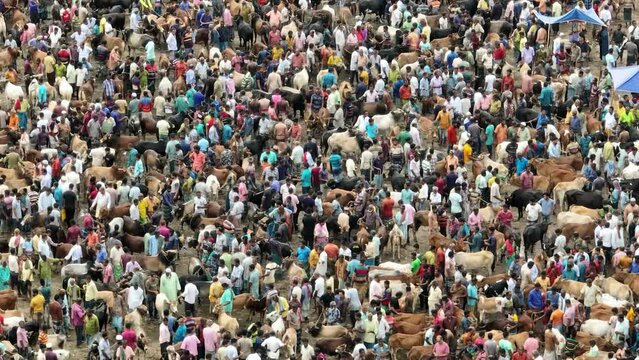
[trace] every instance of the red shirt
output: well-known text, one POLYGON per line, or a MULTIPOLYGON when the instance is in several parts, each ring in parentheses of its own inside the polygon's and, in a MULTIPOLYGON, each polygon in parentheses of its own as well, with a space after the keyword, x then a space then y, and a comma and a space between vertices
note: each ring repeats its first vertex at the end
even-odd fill
POLYGON ((450 144, 455 144, 458 142, 457 135, 457 130, 455 127, 451 126, 447 129, 447 142, 450 144))
POLYGON ((493 58, 496 60, 502 60, 505 56, 505 49, 501 46, 500 46, 494 50, 493 53, 493 58))
POLYGON ((389 197, 384 199, 381 204, 381 216, 385 218, 389 218, 392 217, 393 213, 394 200, 393 199, 389 197))
POLYGON ((512 77, 512 76, 507 75, 503 78, 502 87, 502 91, 509 90, 512 92, 513 90, 514 92, 514 80, 512 77))
POLYGON ((137 338, 135 331, 131 329, 126 329, 128 330, 123 331, 121 335, 125 344, 129 346, 135 351, 137 338))
POLYGON ((403 100, 409 100, 411 96, 411 90, 410 86, 402 86, 399 91, 400 97, 403 100))

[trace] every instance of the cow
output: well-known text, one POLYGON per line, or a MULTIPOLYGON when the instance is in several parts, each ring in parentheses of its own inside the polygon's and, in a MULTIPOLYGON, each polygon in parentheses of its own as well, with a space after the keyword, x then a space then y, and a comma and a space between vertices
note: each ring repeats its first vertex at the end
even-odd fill
POLYGON ((565 194, 567 202, 569 206, 574 205, 578 205, 586 207, 592 209, 602 209, 604 204, 603 198, 601 194, 592 192, 586 192, 579 190, 569 190, 565 194))
POLYGON ((599 320, 595 319, 589 319, 584 322, 581 326, 580 331, 589 334, 593 336, 597 336, 606 338, 610 338, 611 329, 608 321, 599 320))
POLYGON ((484 269, 487 271, 488 275, 492 275, 492 267, 494 259, 493 253, 488 251, 481 251, 476 253, 471 253, 459 252, 454 255, 455 263, 458 265, 463 265, 465 270, 469 271, 476 270, 480 270, 484 269))
POLYGON ((581 290, 585 286, 584 282, 562 279, 564 278, 560 277, 556 279, 556 280, 553 286, 557 287, 563 290, 568 294, 574 298, 578 300, 582 298, 581 290))
POLYGON ((581 190, 589 181, 584 177, 580 177, 568 182, 560 182, 554 187, 553 192, 553 198, 558 203, 559 209, 563 211, 565 209, 564 202, 566 192, 570 190, 581 190))
POLYGON ((390 336, 388 344, 389 344, 390 352, 391 359, 397 359, 397 352, 399 349, 410 350, 414 346, 419 346, 423 344, 424 340, 424 331, 411 334, 400 333, 396 333, 390 336))
POLYGON ((606 277, 600 274, 593 283, 601 288, 603 292, 607 293, 613 296, 618 299, 623 300, 627 300, 633 304, 633 293, 631 288, 627 285, 611 277, 606 277))
POLYGON ((349 332, 347 328, 337 325, 314 325, 308 329, 309 333, 316 338, 337 338, 346 336, 349 332))
MULTIPOLYGON (((508 154, 506 151, 507 146, 510 144, 510 141, 504 141, 496 146, 495 153, 497 157, 497 161, 504 164, 508 158, 508 154)), ((518 141, 517 144, 517 148, 516 153, 524 153, 528 146, 528 142, 524 141, 518 141)))
POLYGON ((506 304, 507 299, 503 297, 498 297, 488 298, 483 295, 479 296, 477 308, 480 314, 480 321, 484 320, 486 314, 493 314, 502 312, 503 308, 506 304))
POLYGON ((164 271, 168 267, 172 267, 176 255, 175 251, 167 250, 169 251, 162 251, 156 256, 136 255, 134 256, 136 260, 144 270, 157 272, 160 271, 164 271))
POLYGON ((161 314, 160 315, 162 319, 164 316, 164 310, 169 310, 171 314, 176 314, 178 310, 177 308, 177 304, 174 302, 169 301, 168 297, 164 294, 162 293, 158 293, 156 297, 154 306, 156 307, 157 314, 161 314))
POLYGON ((532 255, 534 249, 534 245, 539 241, 543 244, 543 239, 548 227, 548 223, 529 223, 525 228, 522 234, 523 241, 525 254, 531 253, 532 255))
POLYGON ((558 228, 562 228, 564 226, 568 224, 588 224, 593 222, 593 219, 589 216, 575 213, 571 212, 561 212, 557 214, 556 224, 558 228))
MULTIPOLYGON (((550 181, 548 177, 539 175, 535 175, 533 178, 533 189, 538 191, 545 192, 549 191, 550 185, 550 181)), ((510 180, 510 184, 519 187, 521 186, 521 182, 520 177, 515 174, 514 173, 510 180)))
POLYGON ((543 196, 543 192, 537 190, 521 189, 516 189, 510 196, 506 198, 506 204, 507 204, 518 209, 518 219, 520 220, 522 217, 524 209, 530 202, 536 202, 540 200, 543 196))
POLYGON ((578 205, 572 205, 574 206, 570 206, 569 211, 576 214, 588 216, 589 217, 593 220, 597 220, 601 218, 599 210, 590 209, 586 207, 578 205))

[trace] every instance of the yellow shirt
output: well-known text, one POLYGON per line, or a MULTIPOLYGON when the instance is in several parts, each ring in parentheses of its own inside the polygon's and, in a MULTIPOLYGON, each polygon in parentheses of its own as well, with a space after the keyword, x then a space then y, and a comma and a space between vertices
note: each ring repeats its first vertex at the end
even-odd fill
POLYGON ((540 284, 544 292, 546 291, 550 284, 550 278, 546 277, 545 279, 540 278, 542 277, 537 277, 535 284, 540 284))
POLYGON ((466 143, 463 147, 463 153, 464 163, 467 164, 471 162, 472 150, 470 144, 466 143))
POLYGON ((314 268, 315 267, 316 267, 319 261, 319 252, 314 249, 310 252, 309 257, 309 259, 308 259, 310 267, 314 268))
POLYGON ((433 251, 429 251, 425 253, 422 258, 427 265, 433 265, 435 264, 436 256, 434 252, 433 251))
POLYGON ((98 291, 96 286, 94 282, 91 282, 86 285, 85 290, 85 301, 91 301, 96 299, 98 294, 98 291))
POLYGON ((209 291, 209 300, 211 304, 217 304, 224 290, 221 283, 219 281, 211 283, 209 291))
POLYGON ((626 316, 630 322, 633 322, 635 317, 635 312, 633 307, 631 306, 629 310, 627 312, 626 316))
POLYGON ((341 66, 343 63, 342 59, 339 55, 335 54, 334 54, 329 57, 328 62, 327 62, 329 66, 341 66))
POLYGON ((278 60, 281 58, 283 51, 284 50, 280 47, 274 47, 272 50, 272 57, 274 60, 278 60))
POLYGON ((32 299, 30 303, 30 306, 33 313, 43 313, 44 311, 44 306, 45 300, 43 294, 39 294, 32 298, 32 299))
POLYGON ((54 67, 56 62, 54 57, 50 55, 46 55, 43 62, 45 69, 45 73, 50 73, 54 72, 54 67))

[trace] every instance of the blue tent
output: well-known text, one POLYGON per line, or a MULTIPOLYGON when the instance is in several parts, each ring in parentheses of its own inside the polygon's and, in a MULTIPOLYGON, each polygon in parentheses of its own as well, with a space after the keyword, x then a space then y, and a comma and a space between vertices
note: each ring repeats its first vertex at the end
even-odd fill
POLYGON ((579 7, 575 7, 563 15, 556 17, 546 16, 541 14, 536 11, 533 12, 537 19, 547 24, 554 24, 572 22, 585 22, 595 24, 595 25, 606 26, 606 25, 598 16, 592 8, 587 10, 579 7))
POLYGON ((623 91, 628 92, 639 93, 639 65, 634 66, 609 68, 608 69, 612 77, 613 82, 613 86, 616 91, 623 91))

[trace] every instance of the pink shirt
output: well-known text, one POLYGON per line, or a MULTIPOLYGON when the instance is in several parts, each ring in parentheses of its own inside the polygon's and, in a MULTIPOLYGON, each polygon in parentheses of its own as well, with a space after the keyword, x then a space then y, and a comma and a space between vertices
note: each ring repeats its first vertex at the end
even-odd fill
POLYGON ((205 352, 212 352, 216 350, 218 339, 218 335, 216 331, 212 328, 211 327, 207 327, 203 329, 203 333, 202 336, 203 336, 205 352))
POLYGON ((187 336, 186 336, 181 345, 181 349, 186 350, 193 356, 197 356, 198 352, 197 347, 200 342, 196 335, 192 334, 187 336))
POLYGON ((435 358, 440 359, 446 359, 450 351, 448 344, 442 341, 440 344, 440 342, 436 342, 433 346, 433 353, 444 354, 446 354, 446 356, 438 356, 435 358))
POLYGON ((471 213, 468 218, 468 222, 470 226, 477 226, 480 230, 481 228, 481 217, 479 213, 475 214, 476 213, 471 213))
POLYGON ((225 9, 223 15, 223 20, 224 26, 231 27, 229 26, 233 26, 233 22, 232 15, 230 9, 225 9))
POLYGON ((269 24, 272 25, 270 26, 275 28, 279 27, 281 20, 281 15, 279 12, 271 11, 270 11, 268 15, 269 15, 269 24))
POLYGON ((414 223, 414 219, 416 211, 413 206, 409 204, 405 204, 405 209, 403 214, 406 221, 407 225, 411 225, 414 223))
POLYGON ((84 324, 84 316, 85 312, 79 304, 74 303, 72 306, 71 318, 71 322, 74 327, 77 326, 83 326, 84 324))
POLYGON ((533 354, 539 347, 539 340, 534 337, 530 337, 524 342, 523 347, 527 354, 530 360, 534 357, 533 354))
POLYGON ((202 170, 206 159, 206 157, 204 153, 200 151, 201 152, 195 153, 195 152, 191 154, 191 157, 193 162, 192 166, 194 171, 198 172, 202 170))

